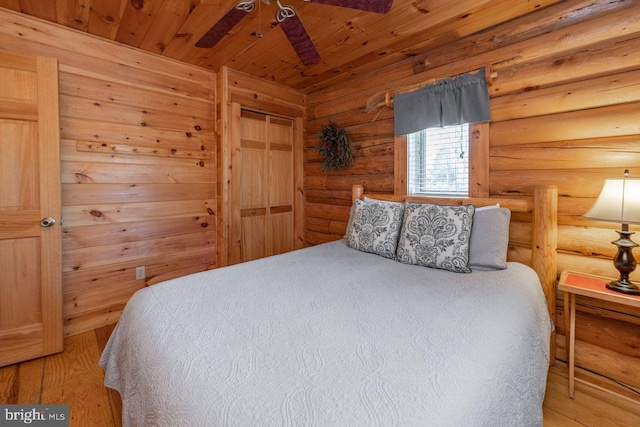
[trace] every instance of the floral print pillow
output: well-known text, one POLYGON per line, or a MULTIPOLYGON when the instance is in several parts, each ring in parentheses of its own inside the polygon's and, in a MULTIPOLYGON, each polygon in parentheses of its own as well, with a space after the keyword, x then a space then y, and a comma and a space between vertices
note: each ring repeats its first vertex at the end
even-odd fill
POLYGON ((397 250, 396 260, 403 263, 447 270, 460 273, 470 273, 472 269, 468 268, 469 250, 469 244, 475 207, 473 205, 457 206, 426 204, 406 203, 403 223, 397 250))
POLYGON ((372 202, 366 203, 361 200, 356 200, 354 214, 346 237, 348 246, 359 251, 377 254, 387 258, 394 258, 395 256, 399 234, 402 223, 404 207, 402 203, 384 202, 372 202))

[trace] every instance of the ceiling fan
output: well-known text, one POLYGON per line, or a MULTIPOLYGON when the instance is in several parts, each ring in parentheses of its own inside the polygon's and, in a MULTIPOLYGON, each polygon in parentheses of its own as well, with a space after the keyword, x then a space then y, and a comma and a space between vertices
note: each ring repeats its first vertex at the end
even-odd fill
MULTIPOLYGON (((282 5, 280 0, 276 0, 278 8, 276 12, 276 19, 301 61, 306 66, 315 64, 320 61, 320 55, 294 9, 290 6, 282 5)), ((210 48, 214 46, 244 17, 254 9, 256 1, 261 1, 266 4, 270 4, 270 0, 241 0, 237 5, 226 13, 194 46, 201 48, 210 48)), ((384 14, 390 10, 393 0, 302 0, 308 2, 349 8, 384 14)))

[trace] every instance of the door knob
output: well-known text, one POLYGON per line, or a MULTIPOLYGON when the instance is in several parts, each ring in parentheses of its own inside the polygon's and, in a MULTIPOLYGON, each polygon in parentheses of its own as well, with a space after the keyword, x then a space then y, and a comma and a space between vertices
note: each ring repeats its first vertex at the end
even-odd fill
POLYGON ((49 227, 53 226, 56 222, 57 221, 53 218, 45 218, 41 220, 41 226, 44 227, 49 227))

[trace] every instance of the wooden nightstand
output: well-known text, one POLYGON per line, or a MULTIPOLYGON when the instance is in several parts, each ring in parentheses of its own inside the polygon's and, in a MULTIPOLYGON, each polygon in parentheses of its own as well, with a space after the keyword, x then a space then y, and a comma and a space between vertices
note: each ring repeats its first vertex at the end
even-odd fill
POLYGON ((565 324, 566 346, 568 354, 569 378, 569 396, 573 399, 575 395, 574 383, 575 379, 575 326, 576 296, 580 295, 616 303, 640 308, 640 296, 636 296, 628 295, 610 290, 606 288, 606 283, 614 279, 580 273, 569 271, 563 271, 561 274, 558 289, 565 292, 564 304, 565 316, 565 324))

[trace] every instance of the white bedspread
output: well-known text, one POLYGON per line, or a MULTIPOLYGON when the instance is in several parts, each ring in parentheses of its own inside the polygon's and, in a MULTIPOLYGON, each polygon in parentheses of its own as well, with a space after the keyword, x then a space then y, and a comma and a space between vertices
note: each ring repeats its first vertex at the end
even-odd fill
POLYGON ((105 385, 119 391, 123 399, 123 424, 144 426, 540 426, 549 354, 550 321, 536 273, 524 265, 509 262, 508 270, 462 274, 406 265, 375 255, 358 252, 338 241, 270 258, 179 278, 141 290, 130 299, 99 363, 105 370, 105 385))

